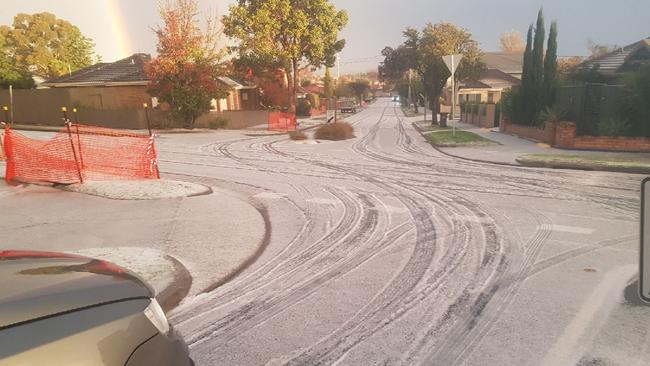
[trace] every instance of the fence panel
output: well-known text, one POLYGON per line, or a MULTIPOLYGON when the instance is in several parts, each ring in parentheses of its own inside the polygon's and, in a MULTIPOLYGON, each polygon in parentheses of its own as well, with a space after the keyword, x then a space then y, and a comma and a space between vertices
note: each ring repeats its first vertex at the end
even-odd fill
POLYGON ((296 118, 295 114, 278 112, 270 112, 268 118, 268 129, 272 131, 294 131, 297 125, 296 122, 296 118))
POLYGON ((566 113, 564 119, 575 122, 577 127, 577 135, 598 135, 598 123, 616 117, 620 108, 625 91, 625 87, 618 85, 590 84, 585 85, 560 87, 558 91, 557 99, 559 108, 566 113))
POLYGON ((71 124, 59 131, 49 140, 40 140, 29 138, 6 127, 5 132, 5 149, 7 157, 6 180, 30 183, 52 183, 69 184, 82 182, 86 180, 118 180, 155 179, 159 177, 154 138, 147 135, 142 135, 104 128, 75 124, 71 124))

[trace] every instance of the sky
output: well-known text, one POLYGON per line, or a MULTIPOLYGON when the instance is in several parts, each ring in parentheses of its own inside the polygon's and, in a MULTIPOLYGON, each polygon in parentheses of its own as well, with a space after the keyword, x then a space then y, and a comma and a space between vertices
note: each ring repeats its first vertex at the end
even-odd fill
MULTIPOLYGON (((422 28, 426 23, 450 22, 469 30, 480 44, 483 51, 498 51, 500 34, 514 29, 525 34, 530 23, 535 21, 538 9, 543 5, 546 21, 557 20, 559 29, 559 43, 558 52, 560 56, 588 55, 586 44, 590 39, 596 43, 623 46, 650 36, 650 28, 647 17, 650 12, 650 0, 549 0, 538 1, 518 0, 466 0, 462 1, 422 0, 331 0, 337 7, 348 11, 350 21, 340 36, 348 42, 341 56, 341 74, 362 72, 376 69, 381 60, 380 53, 385 46, 398 46, 402 41, 401 32, 408 26, 422 28)), ((158 0, 29 0, 11 1, 3 0, 3 10, 0 14, 0 24, 11 24, 13 16, 18 13, 33 13, 47 11, 78 26, 83 34, 94 40, 97 52, 108 63, 138 52, 155 54, 156 39, 151 27, 159 25, 158 0)), ((198 0, 203 14, 225 14, 234 0, 198 0)))

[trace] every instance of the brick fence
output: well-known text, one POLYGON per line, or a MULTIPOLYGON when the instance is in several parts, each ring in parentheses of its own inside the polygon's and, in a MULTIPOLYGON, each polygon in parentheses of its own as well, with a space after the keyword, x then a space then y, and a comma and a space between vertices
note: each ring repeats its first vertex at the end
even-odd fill
POLYGON ((568 149, 587 150, 617 151, 626 152, 650 152, 650 138, 640 137, 620 137, 598 136, 577 136, 576 131, 576 124, 572 122, 547 122, 543 128, 532 127, 517 125, 504 119, 501 124, 500 128, 501 132, 510 134, 548 144, 556 147, 568 149))

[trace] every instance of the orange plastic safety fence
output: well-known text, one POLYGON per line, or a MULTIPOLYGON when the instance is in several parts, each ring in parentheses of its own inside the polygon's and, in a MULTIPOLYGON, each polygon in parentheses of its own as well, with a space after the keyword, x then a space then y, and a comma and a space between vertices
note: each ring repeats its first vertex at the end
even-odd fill
POLYGON ((6 180, 10 181, 14 180, 29 183, 59 183, 64 184, 77 183, 89 180, 118 180, 155 179, 159 178, 154 138, 150 136, 91 126, 75 124, 71 124, 59 131, 49 140, 44 141, 26 137, 8 128, 5 129, 5 149, 7 157, 6 180))
POLYGON ((268 119, 268 129, 275 131, 294 131, 296 128, 296 118, 295 114, 278 112, 270 112, 268 119))

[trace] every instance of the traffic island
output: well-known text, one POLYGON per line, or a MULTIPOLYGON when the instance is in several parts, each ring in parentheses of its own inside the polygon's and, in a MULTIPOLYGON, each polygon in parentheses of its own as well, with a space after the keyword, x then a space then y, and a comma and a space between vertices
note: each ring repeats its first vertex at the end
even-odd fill
POLYGON ((81 184, 61 185, 55 187, 67 191, 117 200, 154 200, 174 198, 191 197, 210 194, 212 190, 210 187, 194 183, 161 179, 159 180, 111 181, 87 181, 81 184))
POLYGON ((448 128, 444 128, 442 129, 428 132, 424 132, 426 140, 435 147, 476 147, 498 145, 498 143, 480 136, 471 132, 459 130, 454 131, 448 128))
POLYGON ((594 155, 584 155, 580 156, 576 155, 544 154, 526 154, 517 158, 516 161, 523 166, 551 168, 558 169, 573 169, 582 170, 605 171, 644 174, 650 174, 650 160, 645 157, 641 157, 637 158, 631 157, 620 158, 594 155))

